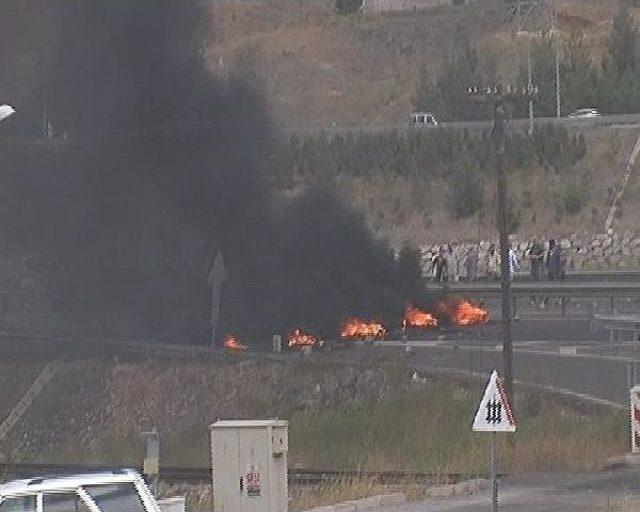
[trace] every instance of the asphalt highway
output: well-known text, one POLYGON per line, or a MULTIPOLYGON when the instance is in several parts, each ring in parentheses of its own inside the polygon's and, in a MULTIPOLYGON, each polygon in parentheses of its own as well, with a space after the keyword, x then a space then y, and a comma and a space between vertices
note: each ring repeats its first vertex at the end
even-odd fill
MULTIPOLYGON (((304 136, 310 136, 322 132, 338 135, 350 132, 379 133, 388 131, 409 132, 419 130, 425 131, 436 130, 440 128, 456 130, 481 131, 491 129, 494 120, 479 120, 475 121, 443 122, 437 127, 412 127, 409 122, 397 124, 360 126, 310 126, 288 127, 280 130, 281 136, 288 137, 293 135, 304 136)), ((570 129, 578 130, 608 127, 631 127, 640 124, 640 114, 615 114, 592 118, 568 118, 542 117, 534 119, 534 125, 541 125, 549 123, 558 123, 570 129)), ((529 125, 529 118, 517 118, 510 121, 509 126, 513 129, 527 129, 529 125)))
MULTIPOLYGON (((522 475, 515 478, 508 478, 499 484, 499 509, 514 512, 606 512, 614 510, 626 511, 637 510, 640 505, 640 498, 637 494, 640 482, 637 468, 632 467, 620 470, 571 475, 550 473, 539 475, 522 475)), ((443 499, 432 499, 395 506, 383 507, 379 512, 491 512, 490 487, 483 491, 470 496, 464 495, 443 499)))
MULTIPOLYGON (((640 361, 640 352, 631 346, 623 350, 616 346, 612 348, 606 335, 600 331, 592 332, 588 318, 553 318, 529 319, 514 323, 514 378, 524 383, 562 390, 625 406, 628 401, 629 376, 628 369, 631 361, 640 361), (562 352, 564 348, 575 349, 575 353, 562 352)), ((412 368, 428 373, 434 369, 459 370, 461 375, 489 375, 492 369, 502 367, 501 337, 500 323, 494 322, 487 325, 469 328, 450 328, 425 332, 429 335, 414 334, 406 343, 414 348, 408 354, 402 341, 383 343, 377 346, 342 349, 338 357, 342 359, 364 359, 364 350, 377 357, 381 355, 386 359, 404 358, 412 368)))

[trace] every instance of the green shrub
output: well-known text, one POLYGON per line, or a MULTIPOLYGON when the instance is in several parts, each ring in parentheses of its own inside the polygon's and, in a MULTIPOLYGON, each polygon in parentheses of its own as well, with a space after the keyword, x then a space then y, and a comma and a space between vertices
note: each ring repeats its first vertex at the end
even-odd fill
MULTIPOLYGON (((460 167, 473 162, 472 183, 460 186, 472 189, 477 186, 482 174, 493 175, 495 167, 495 156, 490 143, 488 132, 478 135, 463 131, 440 128, 399 132, 395 130, 374 133, 356 132, 332 135, 323 132, 304 138, 292 137, 281 156, 283 171, 279 179, 285 183, 295 178, 307 176, 331 178, 340 175, 362 176, 367 174, 383 172, 391 176, 416 177, 427 180, 437 177, 450 177, 452 172, 461 175, 460 167)), ((572 165, 584 157, 586 153, 586 141, 584 137, 571 135, 565 128, 550 124, 536 129, 533 137, 517 132, 510 134, 506 144, 505 165, 507 170, 526 170, 537 161, 546 168, 553 169, 557 172, 572 165)), ((479 204, 473 203, 468 207, 477 210, 479 204)))
POLYGON ((574 215, 580 212, 586 204, 588 199, 588 189, 586 184, 582 181, 574 178, 566 181, 562 183, 555 197, 557 214, 563 214, 574 215))
POLYGON ((339 14, 344 15, 357 13, 361 9, 363 2, 362 0, 336 0, 335 5, 335 11, 339 14))
POLYGON ((467 218, 477 213, 483 207, 484 177, 479 169, 470 162, 469 158, 464 158, 449 177, 449 188, 450 192, 449 199, 450 207, 452 212, 456 218, 467 218))

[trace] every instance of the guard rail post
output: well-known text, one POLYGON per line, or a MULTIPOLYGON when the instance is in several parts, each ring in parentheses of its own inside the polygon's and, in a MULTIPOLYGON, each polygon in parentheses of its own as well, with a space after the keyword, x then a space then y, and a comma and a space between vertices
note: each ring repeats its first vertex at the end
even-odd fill
POLYGON ((636 361, 632 361, 627 364, 627 388, 630 389, 634 387, 636 383, 636 366, 637 362, 636 361))

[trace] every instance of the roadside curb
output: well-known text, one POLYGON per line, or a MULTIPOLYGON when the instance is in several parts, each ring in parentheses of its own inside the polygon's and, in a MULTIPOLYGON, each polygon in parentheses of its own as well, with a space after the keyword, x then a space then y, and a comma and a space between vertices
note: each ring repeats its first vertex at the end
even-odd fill
POLYGON ((338 503, 333 505, 317 507, 310 509, 304 512, 352 512, 376 510, 386 506, 391 506, 404 504, 408 501, 406 493, 392 493, 390 494, 380 495, 338 503))
POLYGON ((490 480, 478 478, 453 484, 442 485, 430 487, 425 493, 425 497, 429 499, 441 498, 445 498, 462 495, 472 495, 489 487, 490 480))
POLYGON ((616 469, 620 468, 629 467, 640 466, 640 454, 627 453, 623 455, 609 458, 605 464, 603 465, 603 469, 616 469))
MULTIPOLYGON (((408 502, 408 496, 404 493, 392 493, 388 494, 380 495, 337 503, 333 505, 315 507, 304 512, 349 512, 372 511, 404 504, 408 502)), ((487 489, 489 485, 489 480, 479 478, 453 484, 439 485, 429 487, 426 491, 424 499, 438 499, 464 495, 472 495, 480 491, 487 489)))

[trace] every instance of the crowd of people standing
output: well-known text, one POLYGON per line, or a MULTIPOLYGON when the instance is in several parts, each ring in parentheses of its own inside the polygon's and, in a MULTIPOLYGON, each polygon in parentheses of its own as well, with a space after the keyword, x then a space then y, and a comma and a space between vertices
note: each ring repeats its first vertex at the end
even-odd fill
MULTIPOLYGON (((486 251, 480 253, 479 244, 469 245, 445 244, 432 251, 426 255, 426 275, 435 282, 446 282, 473 281, 481 277, 485 277, 489 279, 499 279, 501 274, 501 260, 499 248, 495 243, 490 243, 486 251)), ((560 244, 553 238, 546 242, 540 238, 535 238, 528 243, 521 257, 511 244, 509 250, 509 267, 512 278, 520 269, 520 258, 526 258, 530 264, 531 280, 554 280, 563 278, 566 264, 560 244)))

